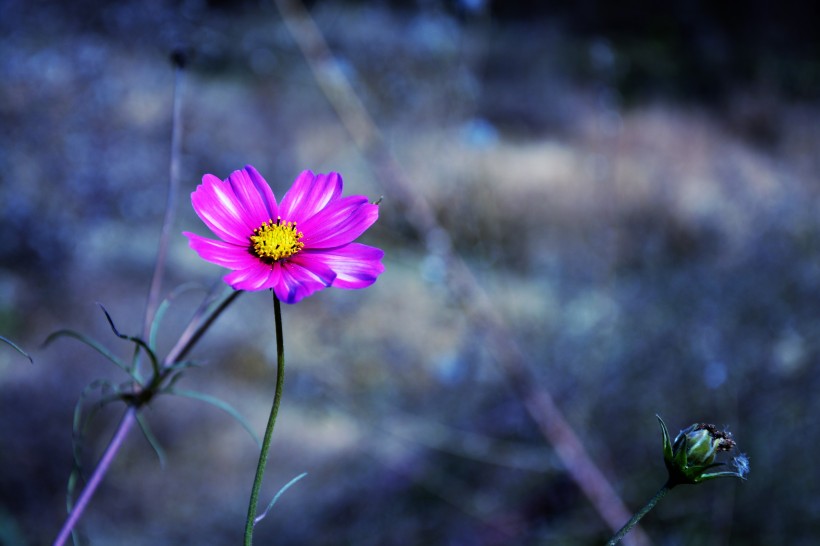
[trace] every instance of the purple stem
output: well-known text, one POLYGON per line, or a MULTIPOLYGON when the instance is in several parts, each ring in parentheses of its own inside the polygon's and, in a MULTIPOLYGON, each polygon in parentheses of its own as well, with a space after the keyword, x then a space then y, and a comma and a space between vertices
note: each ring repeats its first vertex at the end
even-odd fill
POLYGON ((111 441, 104 452, 91 477, 71 511, 54 543, 54 546, 61 546, 67 541, 84 510, 107 471, 124 441, 130 429, 136 420, 137 410, 134 406, 130 406, 126 411, 111 441))
POLYGON ((172 121, 172 133, 169 182, 165 214, 161 229, 160 240, 153 274, 146 306, 143 331, 143 338, 147 340, 159 301, 163 273, 165 268, 170 236, 178 201, 178 189, 180 181, 180 163, 182 140, 182 86, 184 79, 184 69, 178 65, 175 71, 175 82, 173 98, 172 121))
MULTIPOLYGON (((174 60, 176 66, 173 108, 170 177, 166 209, 161 231, 158 253, 147 301, 143 333, 143 339, 148 340, 151 324, 155 315, 161 287, 161 282, 166 260, 170 230, 172 226, 176 207, 179 181, 182 132, 181 113, 181 90, 184 74, 182 61, 174 60)), ((94 471, 92 476, 75 504, 55 541, 53 546, 61 546, 70 536, 74 528, 125 439, 136 418, 137 410, 134 406, 129 406, 124 415, 115 434, 94 471)), ((174 363, 174 357, 170 355, 166 362, 174 363)), ((184 346, 185 350, 191 346, 184 346)))

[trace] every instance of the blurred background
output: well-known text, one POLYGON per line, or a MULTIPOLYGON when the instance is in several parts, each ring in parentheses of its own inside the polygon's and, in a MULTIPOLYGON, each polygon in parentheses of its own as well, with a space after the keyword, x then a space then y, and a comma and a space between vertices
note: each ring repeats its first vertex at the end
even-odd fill
MULTIPOLYGON (((221 176, 253 163, 281 196, 302 169, 342 172, 347 193, 383 197, 379 222, 360 240, 385 249, 385 274, 365 291, 327 290, 283 311, 288 374, 261 502, 303 471, 309 474, 285 493, 255 534, 256 544, 455 545, 603 544, 611 532, 529 410, 494 339, 503 337, 520 358, 530 390, 547 395, 627 508, 638 509, 665 481, 657 413, 673 432, 700 420, 729 428, 752 463, 749 481, 726 480, 674 490, 641 525, 650 543, 668 545, 815 544, 820 536, 820 482, 816 466, 820 341, 820 40, 817 7, 807 2, 670 2, 661 11, 654 2, 327 1, 306 6, 331 54, 308 53, 356 103, 339 99, 320 85, 282 13, 272 1, 0 1, 0 332, 33 354, 34 364, 0 345, 0 545, 48 545, 64 522, 66 485, 72 466, 72 422, 75 403, 93 380, 126 381, 124 374, 86 346, 66 338, 42 349, 47 334, 64 327, 90 335, 126 359, 132 346, 114 337, 96 303, 104 304, 122 333, 140 333, 167 190, 174 77, 168 54, 181 46, 192 53, 183 90, 182 190, 163 292, 193 280, 204 288, 178 297, 165 319, 159 348, 167 351, 208 288, 225 273, 188 249, 182 230, 208 234, 187 198, 205 172, 221 176)), ((167 454, 164 467, 135 428, 81 521, 81 545, 238 544, 259 449, 245 430, 225 413, 201 402, 170 396, 157 399, 144 414, 167 454)), ((180 386, 213 395, 236 407, 262 435, 274 389, 275 343, 270 295, 243 294, 190 355, 203 363, 183 376, 180 386)), ((90 470, 123 414, 121 405, 103 406, 89 427, 82 457, 90 470)), ((90 411, 100 392, 91 390, 83 407, 90 411)))

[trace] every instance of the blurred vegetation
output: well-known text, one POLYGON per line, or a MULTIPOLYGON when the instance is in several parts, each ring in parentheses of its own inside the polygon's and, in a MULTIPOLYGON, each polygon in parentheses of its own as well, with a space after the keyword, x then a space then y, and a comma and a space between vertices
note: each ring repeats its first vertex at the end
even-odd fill
MULTIPOLYGON (((820 440, 816 424, 820 322, 820 220, 818 216, 820 54, 809 3, 747 1, 742 10, 723 4, 676 2, 661 10, 647 2, 315 2, 310 5, 318 26, 416 191, 423 195, 529 361, 540 386, 550 392, 593 457, 629 507, 638 508, 665 479, 656 412, 675 430, 700 420, 728 427, 751 460, 750 480, 676 489, 641 524, 656 544, 726 545, 813 544, 820 535, 820 486, 812 455, 820 440)), ((0 543, 49 544, 61 524, 71 460, 72 409, 84 386, 97 377, 124 380, 89 348, 64 340, 43 351, 38 344, 62 326, 84 331, 126 355, 130 347, 114 338, 94 302, 103 302, 122 332, 139 332, 165 200, 173 77, 166 56, 176 46, 190 47, 194 55, 185 89, 184 189, 177 228, 204 232, 186 199, 206 171, 223 177, 248 162, 259 168, 280 196, 301 169, 342 172, 347 192, 383 196, 380 220, 363 241, 385 248, 387 271, 374 287, 362 292, 325 291, 284 312, 289 373, 265 489, 269 497, 301 471, 309 475, 287 491, 256 533, 259 544, 599 544, 609 531, 567 474, 500 372, 479 328, 460 308, 434 245, 409 224, 403 209, 341 125, 271 3, 254 2, 62 2, 5 0, 0 6, 0 181, 0 331, 34 354, 34 367, 9 348, 0 351, 0 543)), ((162 397, 146 414, 169 455, 164 470, 139 435, 131 436, 82 522, 84 544, 235 544, 240 535, 258 449, 241 427, 219 411, 190 400, 162 397)), ((181 382, 234 404, 261 432, 272 396, 275 349, 269 296, 249 293, 227 312, 194 355, 204 362, 181 382)), ((173 242, 167 288, 193 279, 210 286, 223 272, 198 260, 181 235, 173 242)), ((89 469, 108 439, 120 411, 110 406, 92 426, 84 452, 89 469)), ((180 298, 168 317, 166 346, 198 302, 194 294, 180 298)))

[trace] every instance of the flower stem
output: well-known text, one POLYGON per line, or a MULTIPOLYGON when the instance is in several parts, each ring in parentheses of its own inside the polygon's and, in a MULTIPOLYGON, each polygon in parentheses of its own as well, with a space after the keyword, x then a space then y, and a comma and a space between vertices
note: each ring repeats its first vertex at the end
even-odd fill
POLYGON ((130 406, 126 411, 112 439, 97 465, 92 475, 70 513, 54 542, 54 546, 62 546, 68 539, 94 493, 123 443, 130 429, 136 420, 138 408, 130 406))
POLYGON ((262 445, 259 459, 251 493, 245 529, 244 546, 251 546, 254 527, 256 520, 256 515, 260 489, 269 453, 269 449, 281 399, 284 379, 285 363, 280 302, 274 292, 273 296, 277 350, 277 372, 274 398, 262 445))
POLYGON ((630 520, 607 542, 607 546, 613 546, 617 544, 636 526, 640 519, 653 509, 658 502, 669 492, 674 485, 667 481, 663 486, 647 504, 632 516, 630 520))

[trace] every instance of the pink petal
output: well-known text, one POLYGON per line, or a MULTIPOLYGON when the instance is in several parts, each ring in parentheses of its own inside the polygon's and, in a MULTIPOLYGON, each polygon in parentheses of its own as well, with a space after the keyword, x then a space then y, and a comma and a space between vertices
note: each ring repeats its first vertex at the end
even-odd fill
POLYGON ((357 238, 378 219, 378 206, 370 203, 366 196, 349 196, 332 202, 320 212, 307 221, 298 225, 298 229, 304 233, 303 243, 306 249, 331 248, 348 244, 357 238))
POLYGON ((247 246, 243 247, 231 243, 209 239, 190 232, 182 233, 189 238, 189 246, 198 253, 201 258, 218 265, 232 269, 244 269, 260 263, 260 260, 249 253, 247 246))
POLYGON ((336 172, 315 175, 309 170, 301 173, 295 180, 293 185, 283 198, 280 209, 280 213, 283 220, 296 222, 299 224, 306 221, 330 203, 340 197, 343 187, 342 177, 336 172))
POLYGON ((192 194, 192 204, 198 216, 218 237, 225 241, 241 245, 246 243, 253 230, 258 226, 248 222, 241 203, 235 195, 229 184, 212 175, 205 175, 202 182, 192 194))
POLYGON ((336 274, 329 268, 323 264, 310 262, 302 264, 293 259, 281 263, 282 276, 280 281, 273 288, 277 296, 282 302, 290 304, 295 303, 319 290, 331 286, 336 274))
POLYGON ((277 205, 271 188, 264 179, 252 166, 248 165, 244 169, 233 172, 229 178, 228 182, 242 211, 245 222, 255 228, 260 226, 264 222, 276 219, 279 214, 277 205))
POLYGON ((273 267, 258 261, 254 266, 239 270, 233 271, 224 277, 224 281, 235 289, 239 290, 256 291, 272 287, 272 279, 276 278, 273 267))
POLYGON ((332 284, 334 288, 355 289, 364 288, 374 283, 379 275, 384 271, 384 266, 381 261, 385 253, 380 249, 357 243, 353 243, 339 248, 314 252, 306 252, 299 256, 308 256, 312 267, 317 263, 322 263, 334 271, 336 276, 332 284))

